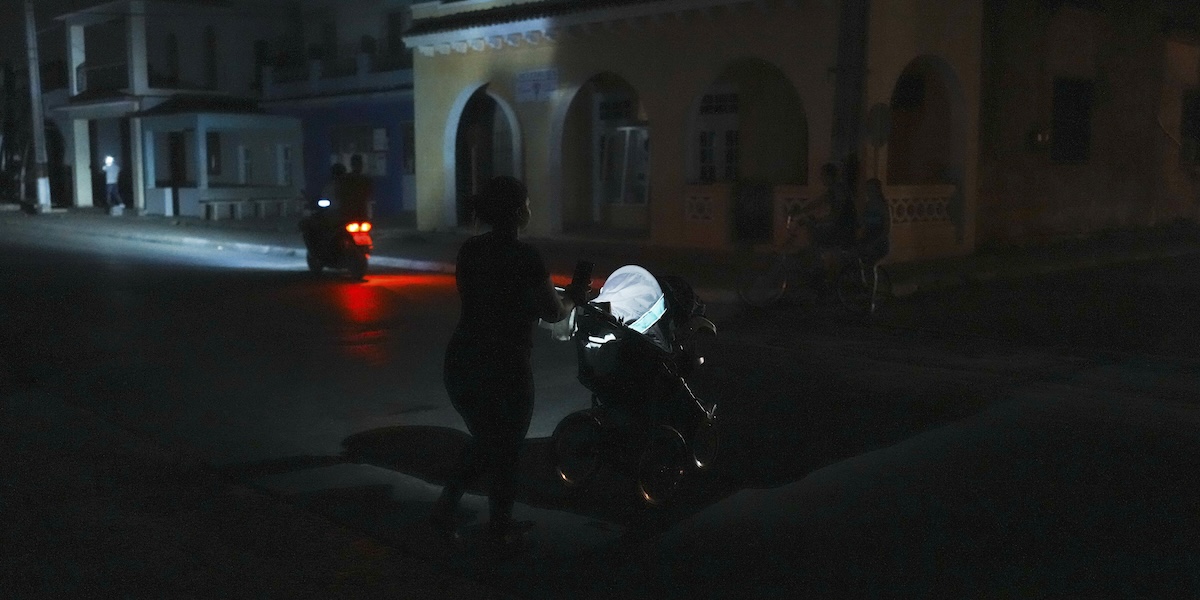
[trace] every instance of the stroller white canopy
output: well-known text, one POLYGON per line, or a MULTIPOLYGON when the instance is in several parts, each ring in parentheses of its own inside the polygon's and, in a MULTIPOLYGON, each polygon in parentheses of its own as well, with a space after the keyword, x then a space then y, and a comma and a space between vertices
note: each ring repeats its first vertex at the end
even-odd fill
POLYGON ((598 296, 591 301, 595 303, 606 302, 610 303, 611 314, 619 319, 622 324, 642 334, 656 324, 666 311, 666 302, 664 294, 655 277, 648 270, 636 265, 627 265, 616 270, 607 279, 598 296))

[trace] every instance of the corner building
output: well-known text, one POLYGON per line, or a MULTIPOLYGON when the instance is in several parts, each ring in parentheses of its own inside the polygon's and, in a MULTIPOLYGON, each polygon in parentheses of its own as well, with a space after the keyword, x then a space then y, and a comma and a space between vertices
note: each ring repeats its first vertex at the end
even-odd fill
POLYGON ((513 174, 526 180, 535 209, 532 235, 581 234, 642 241, 654 245, 712 249, 763 248, 781 236, 787 208, 823 192, 819 179, 821 164, 846 160, 845 147, 858 156, 860 178, 877 175, 884 179, 897 216, 894 259, 968 252, 975 236, 969 220, 974 213, 978 127, 981 3, 976 1, 876 0, 861 22, 842 12, 846 3, 830 0, 600 0, 595 2, 464 0, 413 5, 414 24, 404 39, 414 50, 418 225, 425 230, 469 225, 465 202, 493 174, 513 174), (876 137, 868 136, 867 109, 876 103, 886 106, 876 137), (879 138, 886 133, 891 145, 904 144, 904 166, 888 169, 889 143, 879 138), (848 77, 861 100, 834 104, 848 77))

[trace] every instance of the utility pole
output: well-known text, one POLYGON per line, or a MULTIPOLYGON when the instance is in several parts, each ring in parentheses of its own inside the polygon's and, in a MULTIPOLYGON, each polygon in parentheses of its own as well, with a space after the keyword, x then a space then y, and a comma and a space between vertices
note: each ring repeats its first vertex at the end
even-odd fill
POLYGON ((32 0, 25 0, 26 33, 29 67, 30 93, 32 119, 31 123, 35 155, 35 170, 37 182, 37 212, 42 213, 50 212, 51 205, 47 158, 40 72, 40 62, 38 56, 37 35, 36 24, 32 0))

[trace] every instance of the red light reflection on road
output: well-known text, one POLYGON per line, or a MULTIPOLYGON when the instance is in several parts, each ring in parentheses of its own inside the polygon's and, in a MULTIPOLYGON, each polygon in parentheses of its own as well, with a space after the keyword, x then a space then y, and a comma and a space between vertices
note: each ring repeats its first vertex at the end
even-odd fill
POLYGON ((341 341, 347 352, 372 366, 384 366, 390 364, 391 358, 388 353, 389 330, 387 323, 390 310, 393 304, 401 300, 391 292, 398 291, 411 291, 419 294, 431 292, 452 290, 454 285, 453 276, 444 274, 382 274, 368 276, 364 282, 350 283, 334 286, 334 300, 343 313, 343 330, 341 341))
POLYGON ((346 352, 372 366, 384 366, 390 361, 386 348, 386 329, 381 326, 387 313, 386 291, 359 284, 343 284, 334 287, 335 300, 343 314, 343 326, 339 339, 346 352))
POLYGON ((365 282, 358 285, 375 286, 384 286, 392 289, 409 288, 425 288, 433 290, 440 288, 453 288, 455 284, 454 275, 441 273, 407 273, 405 274, 367 274, 365 282))
POLYGON ((347 284, 334 287, 337 304, 342 310, 347 320, 358 324, 369 324, 383 319, 386 307, 382 297, 383 291, 362 285, 347 284))

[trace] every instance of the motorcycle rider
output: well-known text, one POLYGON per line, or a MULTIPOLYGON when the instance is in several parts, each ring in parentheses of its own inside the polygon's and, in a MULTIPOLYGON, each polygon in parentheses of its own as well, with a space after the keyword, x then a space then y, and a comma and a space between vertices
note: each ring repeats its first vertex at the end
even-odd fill
POLYGON ((320 199, 329 201, 329 206, 324 208, 318 207, 301 221, 301 229, 303 233, 306 247, 312 248, 319 244, 328 242, 341 225, 342 221, 340 214, 342 210, 344 179, 346 175, 346 168, 341 163, 336 163, 331 166, 329 181, 322 190, 320 199))
POLYGON ((363 157, 359 154, 354 154, 351 158, 350 173, 343 176, 342 180, 339 214, 344 221, 364 221, 369 219, 369 207, 373 192, 373 183, 370 177, 363 173, 363 157))

